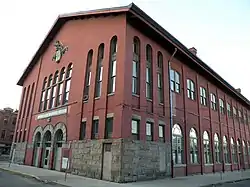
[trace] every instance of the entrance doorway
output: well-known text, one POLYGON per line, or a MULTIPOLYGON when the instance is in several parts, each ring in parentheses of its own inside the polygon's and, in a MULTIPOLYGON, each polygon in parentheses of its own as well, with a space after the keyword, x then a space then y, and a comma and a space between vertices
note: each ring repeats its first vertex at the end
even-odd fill
POLYGON ((103 145, 103 163, 102 174, 102 178, 103 180, 107 180, 110 181, 111 179, 111 174, 112 158, 112 154, 111 150, 112 144, 110 143, 106 143, 104 144, 103 145))
POLYGON ((37 132, 35 136, 34 146, 33 157, 33 166, 38 167, 39 167, 39 155, 40 149, 41 137, 41 133, 39 132, 37 132))
POLYGON ((63 131, 60 129, 58 129, 55 134, 54 143, 55 141, 54 148, 54 155, 53 162, 54 164, 53 169, 58 170, 56 171, 60 171, 61 167, 61 158, 62 152, 63 136, 63 131))
POLYGON ((51 145, 51 133, 50 131, 46 131, 44 135, 43 144, 43 163, 42 161, 43 165, 43 168, 47 168, 48 170, 50 162, 51 145))

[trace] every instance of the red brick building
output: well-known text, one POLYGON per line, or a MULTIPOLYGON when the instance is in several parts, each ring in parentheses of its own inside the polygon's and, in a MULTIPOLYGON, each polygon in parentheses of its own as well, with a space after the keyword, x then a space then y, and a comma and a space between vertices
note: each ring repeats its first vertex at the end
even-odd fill
POLYGON ((15 128, 18 111, 14 110, 10 108, 5 108, 0 110, 0 154, 9 154, 11 147, 11 146, 13 139, 15 128))
POLYGON ((69 160, 69 170, 73 173, 90 177, 120 182, 126 182, 172 175, 176 176, 223 171, 237 170, 241 168, 249 168, 249 117, 250 102, 242 95, 196 56, 196 48, 188 49, 134 4, 128 6, 67 14, 59 16, 23 74, 18 83, 23 89, 15 137, 15 161, 29 165, 51 169, 62 170, 68 166, 64 164, 69 160), (168 63, 172 66, 170 72, 168 63))

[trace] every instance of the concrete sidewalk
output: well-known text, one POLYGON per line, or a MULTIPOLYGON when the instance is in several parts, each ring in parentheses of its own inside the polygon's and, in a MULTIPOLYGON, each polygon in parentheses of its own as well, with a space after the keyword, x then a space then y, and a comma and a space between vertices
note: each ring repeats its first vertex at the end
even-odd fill
POLYGON ((241 180, 245 180, 250 179, 250 170, 243 171, 241 172, 237 171, 233 172, 227 172, 222 174, 218 173, 214 174, 199 175, 184 177, 180 177, 172 179, 162 179, 150 181, 138 182, 132 183, 120 184, 104 181, 82 177, 80 176, 68 174, 66 182, 64 179, 65 173, 45 169, 28 166, 23 165, 13 164, 9 167, 9 164, 5 162, 0 162, 0 169, 4 170, 8 170, 8 171, 16 174, 34 178, 37 180, 48 183, 55 183, 71 187, 83 187, 81 186, 88 187, 151 187, 155 186, 160 187, 195 187, 206 186, 219 183, 231 182, 241 180))

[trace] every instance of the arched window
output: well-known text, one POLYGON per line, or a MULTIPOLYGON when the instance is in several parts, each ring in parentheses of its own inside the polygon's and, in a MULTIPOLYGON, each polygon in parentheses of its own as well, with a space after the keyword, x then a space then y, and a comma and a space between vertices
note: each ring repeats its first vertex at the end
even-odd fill
POLYGON ((86 69, 85 78, 84 93, 84 100, 88 100, 89 93, 89 89, 91 81, 91 69, 93 54, 93 50, 91 49, 88 53, 87 58, 86 69))
POLYGON ((220 153, 221 147, 219 137, 217 133, 215 133, 214 136, 214 147, 215 157, 215 161, 216 163, 220 163, 221 161, 221 151, 220 153))
POLYGON ((158 95, 159 103, 164 103, 163 87, 163 56, 161 52, 158 52, 157 59, 157 79, 158 95))
POLYGON ((42 111, 43 109, 45 98, 46 87, 47 81, 47 77, 45 77, 44 80, 42 90, 40 102, 39 111, 42 111))
POLYGON ((190 141, 190 162, 193 163, 198 163, 198 140, 196 131, 193 127, 192 129, 191 127, 189 135, 190 141))
POLYGON ((49 109, 50 106, 49 105, 51 94, 51 88, 53 81, 53 76, 52 73, 49 77, 47 87, 47 89, 45 94, 45 98, 43 110, 45 110, 49 109))
POLYGON ((172 129, 172 148, 173 158, 174 164, 183 164, 183 137, 181 129, 179 125, 177 124, 175 124, 172 129))
POLYGON ((113 93, 115 92, 116 78, 116 71, 117 55, 117 36, 113 36, 110 43, 110 56, 109 73, 109 81, 108 94, 113 93))
POLYGON ((230 158, 229 153, 228 142, 226 136, 223 136, 223 145, 224 159, 225 163, 230 163, 230 158))
POLYGON ((58 90, 56 100, 56 106, 60 106, 62 104, 63 90, 63 85, 65 77, 65 68, 64 66, 61 70, 59 80, 58 86, 58 90))
POLYGON ((210 164, 211 162, 211 156, 210 143, 209 136, 207 131, 204 131, 203 135, 203 139, 204 153, 204 160, 205 164, 210 164))
POLYGON ((98 50, 97 65, 96 81, 95 96, 97 98, 101 96, 102 83, 103 67, 104 50, 104 44, 102 44, 104 43, 100 44, 98 50))
POLYGON ((57 85, 59 77, 59 73, 57 70, 54 75, 52 88, 51 95, 51 99, 50 101, 49 108, 52 108, 56 106, 56 95, 57 85))
POLYGON ((69 100, 69 94, 71 82, 72 73, 73 65, 74 64, 70 63, 67 68, 65 83, 64 91, 62 92, 64 92, 63 95, 63 104, 67 104, 69 100))
POLYGON ((153 73, 152 66, 152 61, 153 57, 152 56, 152 47, 148 44, 147 43, 146 50, 146 98, 148 99, 152 99, 152 95, 153 91, 152 86, 152 71, 153 73))
POLYGON ((139 95, 139 82, 140 66, 139 64, 140 60, 140 41, 138 37, 134 37, 133 42, 133 54, 132 71, 132 93, 138 95, 139 95))
POLYGON ((245 142, 243 139, 242 143, 243 147, 244 158, 244 162, 248 162, 248 158, 247 153, 248 155, 247 145, 246 147, 245 142))
POLYGON ((232 157, 233 163, 237 163, 238 161, 236 151, 237 147, 234 142, 234 140, 235 139, 231 138, 231 147, 232 157))

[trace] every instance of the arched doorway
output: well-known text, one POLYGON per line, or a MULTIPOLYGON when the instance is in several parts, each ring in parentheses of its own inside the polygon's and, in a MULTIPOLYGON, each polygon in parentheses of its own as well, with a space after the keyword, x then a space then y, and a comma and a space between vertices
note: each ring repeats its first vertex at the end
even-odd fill
POLYGON ((48 130, 47 130, 44 135, 43 140, 43 155, 42 159, 43 157, 42 164, 43 168, 47 168, 48 170, 49 166, 50 159, 51 147, 51 141, 52 137, 50 136, 52 136, 50 131, 48 130))
POLYGON ((62 151, 63 137, 63 131, 60 129, 58 129, 55 134, 54 139, 54 153, 53 164, 54 162, 53 167, 53 169, 60 171, 61 167, 60 168, 61 164, 61 155, 62 151))
POLYGON ((39 156, 41 141, 41 133, 39 132, 38 131, 35 135, 34 143, 33 156, 33 165, 37 167, 39 166, 39 156))

